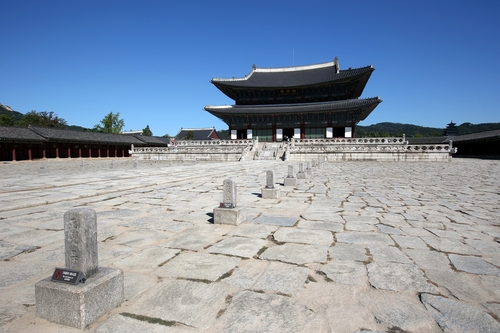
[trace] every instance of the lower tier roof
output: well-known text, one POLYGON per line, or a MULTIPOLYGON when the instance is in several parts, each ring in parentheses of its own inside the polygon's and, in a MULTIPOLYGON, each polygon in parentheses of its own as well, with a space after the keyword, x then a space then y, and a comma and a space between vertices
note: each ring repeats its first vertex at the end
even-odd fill
POLYGON ((379 97, 358 99, 312 103, 288 104, 270 105, 236 105, 214 106, 206 105, 204 110, 221 119, 231 116, 238 115, 253 115, 264 114, 266 115, 301 114, 331 112, 344 112, 348 111, 357 113, 356 118, 357 122, 363 120, 376 108, 376 106, 383 101, 379 97))

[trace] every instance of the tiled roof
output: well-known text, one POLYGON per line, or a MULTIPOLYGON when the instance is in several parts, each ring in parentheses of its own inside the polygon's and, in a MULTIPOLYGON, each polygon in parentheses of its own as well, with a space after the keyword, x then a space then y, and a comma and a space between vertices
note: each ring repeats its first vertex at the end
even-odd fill
POLYGON ((214 128, 191 129, 187 128, 187 129, 182 128, 176 136, 176 138, 180 140, 184 139, 188 132, 193 132, 194 138, 194 140, 206 140, 210 139, 210 135, 214 132, 214 128))
POLYGON ((47 139, 28 128, 24 127, 12 127, 0 126, 0 140, 7 140, 11 141, 16 140, 21 141, 40 142, 47 141, 47 139))
POLYGON ((205 110, 216 116, 244 114, 278 114, 301 113, 315 113, 323 111, 338 111, 361 110, 362 112, 358 121, 364 119, 382 100, 377 97, 372 98, 362 99, 355 99, 336 101, 314 103, 292 104, 262 105, 239 105, 217 106, 205 106, 205 110))
POLYGON ((131 145, 129 144, 139 145, 143 145, 143 141, 138 140, 135 136, 116 134, 70 130, 53 128, 35 127, 28 127, 36 133, 51 141, 69 141, 90 142, 101 143, 124 144, 131 145))
POLYGON ((214 78, 210 81, 217 86, 221 85, 236 87, 294 87, 352 79, 357 76, 363 76, 374 71, 373 66, 368 66, 356 69, 340 70, 337 74, 337 71, 333 61, 329 63, 307 66, 279 68, 253 68, 251 72, 244 78, 234 78, 230 79, 214 78))
POLYGON ((160 146, 167 146, 170 142, 170 138, 158 137, 154 136, 134 135, 137 139, 149 145, 160 146))
POLYGON ((449 139, 448 138, 444 136, 439 136, 441 137, 406 137, 406 140, 412 145, 433 144, 439 144, 448 143, 449 139))
POLYGON ((500 129, 495 130, 487 131, 482 132, 469 134, 454 136, 447 138, 455 142, 473 141, 478 140, 490 140, 494 139, 499 140, 500 138, 500 129))

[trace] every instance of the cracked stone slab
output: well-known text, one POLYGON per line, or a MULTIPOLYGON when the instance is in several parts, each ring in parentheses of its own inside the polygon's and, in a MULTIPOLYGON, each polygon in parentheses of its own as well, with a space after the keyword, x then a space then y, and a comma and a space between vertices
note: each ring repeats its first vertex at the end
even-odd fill
POLYGON ((164 244, 169 247, 173 248, 196 251, 201 250, 207 247, 216 243, 222 238, 221 234, 214 232, 210 232, 206 230, 197 228, 190 228, 183 231, 178 235, 175 238, 171 239, 164 244))
POLYGON ((334 281, 338 283, 352 285, 357 285, 362 286, 366 285, 368 281, 367 276, 367 271, 365 266, 362 262, 349 260, 336 260, 323 265, 320 269, 321 272, 325 273, 327 277, 334 281))
POLYGON ((442 252, 454 253, 471 255, 475 255, 480 254, 477 250, 470 246, 463 243, 459 239, 444 238, 440 238, 433 236, 421 236, 422 240, 430 246, 435 249, 442 252))
POLYGON ((421 297, 422 302, 427 309, 432 315, 444 332, 470 332, 493 333, 500 332, 500 323, 494 319, 488 314, 480 309, 479 307, 458 301, 449 299, 444 297, 427 294, 422 294, 421 297))
POLYGON ((274 239, 279 242, 288 242, 306 244, 324 245, 329 246, 333 243, 333 236, 331 232, 326 230, 314 230, 282 227, 278 229, 274 234, 274 239))
POLYGON ((144 217, 136 220, 122 223, 119 224, 122 226, 141 229, 148 229, 161 230, 171 232, 178 232, 186 229, 192 226, 192 223, 171 221, 168 217, 162 216, 152 216, 148 217, 144 217))
POLYGON ((305 306, 292 299, 293 298, 278 295, 258 293, 249 291, 242 291, 233 297, 227 309, 219 319, 215 327, 215 331, 238 333, 249 332, 259 333, 260 332, 316 332, 321 330, 321 321, 318 315, 305 306))
POLYGON ((95 333, 114 333, 118 332, 123 333, 134 333, 138 332, 159 333, 184 333, 194 332, 194 329, 180 325, 169 326, 156 323, 151 323, 145 320, 140 320, 132 318, 130 316, 117 314, 112 316, 107 320, 96 328, 95 333))
POLYGON ((34 251, 39 247, 31 245, 15 244, 5 241, 0 240, 0 261, 7 260, 20 254, 26 252, 32 252, 34 251))
POLYGON ((274 246, 269 248, 260 255, 259 259, 281 261, 301 265, 307 263, 317 262, 321 263, 326 262, 328 247, 325 246, 309 245, 290 243, 285 243, 287 244, 274 246))
POLYGON ((348 232, 341 233, 336 235, 337 242, 348 243, 360 244, 367 245, 394 245, 394 242, 389 235, 373 232, 361 232, 352 231, 348 232))
POLYGON ((344 230, 344 223, 333 222, 329 221, 327 222, 319 221, 315 221, 301 220, 298 225, 298 228, 308 229, 323 230, 327 230, 335 232, 343 232, 344 230))
POLYGON ((363 245, 357 244, 341 243, 337 242, 334 246, 330 247, 329 252, 331 258, 342 260, 353 260, 362 262, 367 260, 368 256, 366 254, 366 249, 363 245))
POLYGON ((417 266, 410 264, 387 262, 374 262, 367 265, 368 271, 368 276, 370 284, 377 289, 381 289, 397 291, 405 291, 422 292, 437 293, 437 288, 428 282, 422 272, 417 266))
POLYGON ((171 321, 185 325, 201 329, 206 329, 213 323, 216 318, 218 312, 225 307, 225 299, 229 292, 228 286, 220 283, 205 283, 183 280, 164 280, 144 294, 132 305, 128 308, 127 312, 152 318, 157 318, 167 321, 171 321))
POLYGON ((267 241, 262 239, 258 239, 238 237, 233 237, 225 239, 221 241, 208 248, 207 251, 211 253, 222 254, 240 257, 247 258, 251 258, 257 254, 261 248, 263 248, 267 243, 267 241))
POLYGON ((400 230, 400 229, 382 224, 376 224, 376 226, 379 230, 380 232, 388 234, 393 234, 400 235, 404 233, 400 230))
POLYGON ((279 216, 262 215, 253 220, 254 223, 261 224, 280 226, 286 226, 290 227, 295 225, 298 221, 300 219, 295 217, 279 216))
POLYGON ((466 256, 451 254, 448 256, 453 265, 457 270, 464 271, 470 273, 476 274, 489 275, 500 276, 500 270, 497 266, 492 265, 477 257, 471 256, 466 256))
POLYGON ((258 238, 265 239, 273 232, 278 228, 277 226, 257 224, 247 223, 242 223, 235 229, 228 234, 234 236, 246 237, 251 238, 258 238))
POLYGON ((418 237, 414 236, 410 236, 396 235, 395 234, 391 236, 397 244, 401 247, 403 248, 420 249, 428 249, 428 248, 427 244, 418 237))
POLYGON ((168 262, 157 270, 156 274, 165 277, 184 278, 188 279, 201 280, 215 281, 238 265, 238 264, 241 259, 235 257, 231 257, 206 253, 201 253, 183 252, 168 262))
POLYGON ((180 252, 180 250, 168 248, 160 246, 153 246, 140 251, 136 252, 129 256, 119 260, 113 263, 113 265, 123 270, 124 269, 134 271, 148 271, 156 269, 160 265, 172 258, 180 252))
POLYGON ((439 267, 448 267, 450 263, 447 257, 444 253, 429 250, 426 246, 426 249, 404 249, 404 252, 421 268, 425 270, 428 269, 435 269, 439 267))
POLYGON ((302 290, 307 279, 308 273, 308 269, 306 268, 279 262, 271 262, 267 268, 259 277, 251 289, 258 291, 262 290, 265 291, 271 291, 276 293, 291 294, 297 294, 302 290))
POLYGON ((397 248, 392 246, 382 246, 372 245, 368 247, 375 262, 376 261, 395 262, 404 263, 411 263, 407 256, 403 252, 397 248))
POLYGON ((405 293, 399 293, 389 292, 377 293, 369 292, 362 295, 360 303, 371 311, 377 320, 381 323, 391 327, 397 327, 407 332, 440 332, 439 328, 433 318, 428 312, 416 295, 405 293))

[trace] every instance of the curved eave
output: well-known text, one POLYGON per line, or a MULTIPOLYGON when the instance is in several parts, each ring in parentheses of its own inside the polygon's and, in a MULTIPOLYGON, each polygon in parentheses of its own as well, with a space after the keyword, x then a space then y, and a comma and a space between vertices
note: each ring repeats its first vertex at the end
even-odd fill
POLYGON ((265 105, 254 106, 248 105, 209 106, 205 106, 204 110, 221 119, 227 118, 228 116, 255 115, 272 115, 296 113, 307 114, 307 113, 330 112, 338 112, 353 111, 357 112, 357 121, 364 120, 376 107, 382 100, 377 97, 364 99, 356 99, 337 101, 315 103, 295 104, 265 105))

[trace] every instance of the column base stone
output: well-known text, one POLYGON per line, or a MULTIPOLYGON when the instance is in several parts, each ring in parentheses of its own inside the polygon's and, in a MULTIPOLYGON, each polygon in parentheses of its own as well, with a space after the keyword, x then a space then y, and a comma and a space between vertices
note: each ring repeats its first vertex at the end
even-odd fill
POLYGON ((280 197, 280 189, 278 188, 263 188, 261 192, 262 198, 265 199, 279 199, 280 197))
POLYGON ((219 224, 238 225, 246 220, 246 211, 245 207, 225 208, 221 208, 217 207, 213 209, 214 219, 214 224, 219 224))
POLYGON ((42 280, 35 284, 36 312, 37 316, 54 323, 82 329, 96 321, 100 317, 122 303, 124 298, 124 275, 122 271, 118 269, 104 267, 100 267, 97 273, 88 278, 84 284, 72 285, 64 283, 51 281, 51 277, 42 280))

